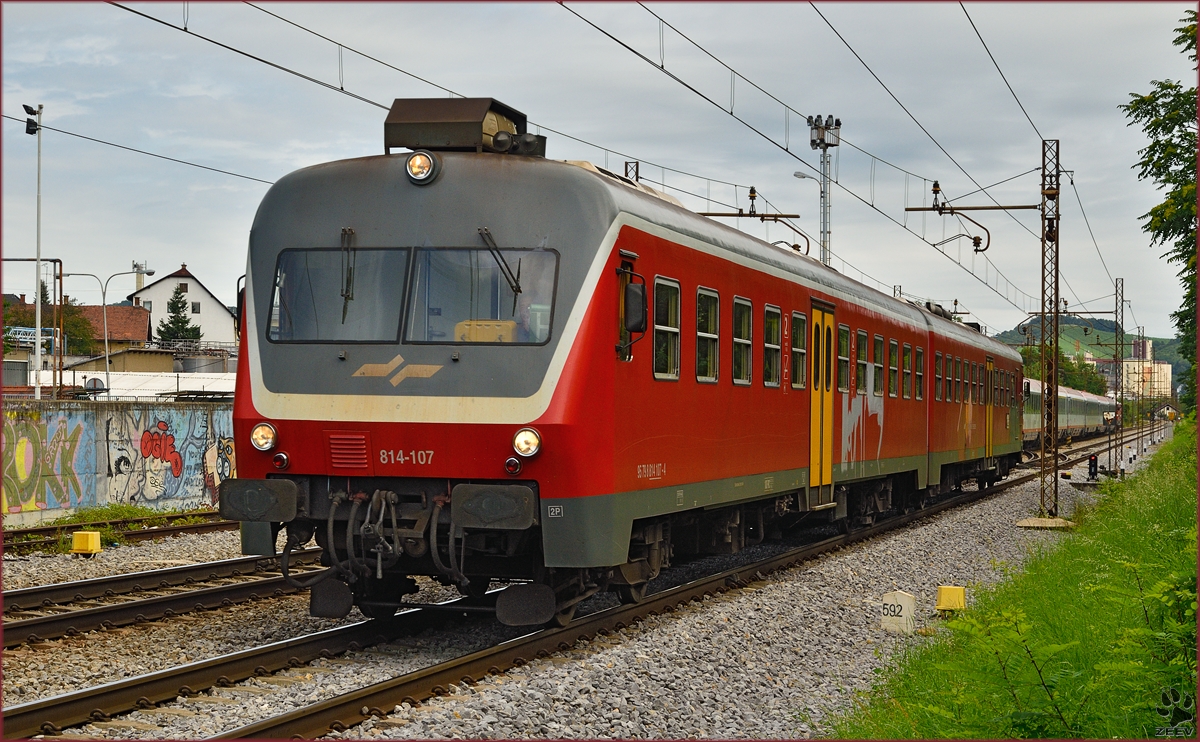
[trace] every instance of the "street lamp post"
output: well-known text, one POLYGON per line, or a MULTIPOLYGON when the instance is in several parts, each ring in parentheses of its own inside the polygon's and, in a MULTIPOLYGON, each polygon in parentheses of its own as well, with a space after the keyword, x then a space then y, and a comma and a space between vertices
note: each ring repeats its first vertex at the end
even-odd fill
POLYGON ((65 273, 63 277, 80 276, 88 276, 96 279, 101 286, 102 296, 102 310, 104 330, 105 384, 106 394, 111 398, 111 389, 109 371, 110 358, 109 353, 109 335, 107 321, 107 311, 106 294, 108 281, 117 276, 135 274, 153 276, 155 271, 151 269, 149 270, 139 267, 134 270, 115 273, 111 275, 107 279, 102 281, 97 275, 88 273, 65 273))
POLYGON ((26 134, 37 135, 37 184, 36 207, 36 222, 35 299, 35 370, 34 399, 41 399, 40 371, 42 366, 41 307, 41 248, 40 239, 41 233, 41 124, 43 105, 39 103, 36 109, 24 103, 23 107, 28 116, 36 115, 36 119, 26 119, 26 134))

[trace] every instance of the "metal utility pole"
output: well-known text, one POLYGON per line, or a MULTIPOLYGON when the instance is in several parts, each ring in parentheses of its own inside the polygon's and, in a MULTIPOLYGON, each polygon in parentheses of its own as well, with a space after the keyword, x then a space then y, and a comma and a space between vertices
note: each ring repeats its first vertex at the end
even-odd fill
POLYGON ((1146 360, 1146 347, 1144 326, 1138 326, 1137 331, 1137 357, 1138 380, 1137 415, 1137 439, 1135 456, 1140 457, 1143 452, 1143 430, 1144 406, 1143 402, 1146 392, 1145 364, 1146 360))
POLYGON ((1060 175, 1059 140, 1042 140, 1042 202, 1040 342, 1040 354, 1042 390, 1042 422, 1040 470, 1040 516, 1058 517, 1058 406, 1059 314, 1061 307, 1059 293, 1059 211, 1060 175))
POLYGON ((829 267, 831 260, 830 252, 831 246, 830 209, 830 167, 829 148, 840 146, 840 118, 836 119, 830 114, 823 123, 820 116, 808 117, 807 122, 810 127, 810 145, 813 150, 821 149, 820 212, 820 262, 829 267))
MULTIPOLYGON (((1116 278, 1114 282, 1115 294, 1115 308, 1114 313, 1115 325, 1114 332, 1114 360, 1116 384, 1117 415, 1116 424, 1116 445, 1119 449, 1123 434, 1123 422, 1125 393, 1124 370, 1124 345, 1123 310, 1124 304, 1123 293, 1124 283, 1123 278, 1116 278)), ((1118 469, 1122 462, 1118 461, 1118 469)))
POLYGON ((39 103, 36 109, 28 105, 23 106, 26 113, 31 116, 36 115, 36 120, 31 118, 26 120, 26 134, 37 135, 37 176, 36 221, 35 298, 35 356, 34 399, 41 399, 40 373, 42 368, 41 305, 41 147, 41 124, 43 105, 39 103))

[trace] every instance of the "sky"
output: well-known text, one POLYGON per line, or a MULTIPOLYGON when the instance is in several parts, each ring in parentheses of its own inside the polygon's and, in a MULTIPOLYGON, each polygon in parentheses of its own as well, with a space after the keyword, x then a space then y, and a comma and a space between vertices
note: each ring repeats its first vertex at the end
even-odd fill
MULTIPOLYGON (((36 241, 37 137, 25 135, 23 104, 44 105, 44 125, 247 177, 204 170, 48 130, 42 131, 42 256, 61 258, 67 272, 108 276, 144 261, 162 277, 182 264, 230 306, 245 265, 249 227, 268 185, 292 170, 332 160, 382 153, 384 109, 342 92, 385 106, 404 97, 489 96, 523 112, 548 137, 547 157, 591 162, 623 173, 625 160, 638 159, 642 177, 699 211, 746 207, 749 185, 761 195, 757 209, 801 214, 796 225, 815 238, 819 231, 818 185, 792 172, 815 174, 819 156, 807 145, 807 115, 838 116, 844 143, 831 151, 838 185, 831 192, 833 268, 880 289, 960 307, 994 332, 1013 327, 1035 309, 1040 287, 1040 222, 1036 210, 970 212, 991 236, 987 253, 977 256, 958 234, 983 235, 979 228, 952 218, 903 210, 928 203, 933 179, 957 205, 1038 204, 1043 139, 1059 139, 1063 175, 1061 263, 1067 307, 1112 311, 1112 276, 1125 279, 1126 327, 1143 326, 1148 336, 1174 337, 1169 317, 1183 296, 1174 267, 1151 245, 1138 219, 1163 197, 1134 167, 1146 138, 1117 107, 1161 78, 1196 84, 1191 62, 1171 44, 1187 3, 966 3, 785 3, 426 4, 410 3, 121 3, 163 24, 110 4, 6 2, 1 5, 3 89, 1 121, 3 257, 34 257, 36 241), (578 16, 652 60, 652 65, 578 16)), ((35 279, 31 264, 5 263, 3 292, 33 294, 35 279)), ((726 221, 765 239, 805 242, 782 226, 745 219, 726 221)), ((99 304, 100 288, 91 277, 67 277, 65 292, 85 303, 99 304)), ((133 275, 112 278, 107 300, 120 301, 135 288, 133 275)))

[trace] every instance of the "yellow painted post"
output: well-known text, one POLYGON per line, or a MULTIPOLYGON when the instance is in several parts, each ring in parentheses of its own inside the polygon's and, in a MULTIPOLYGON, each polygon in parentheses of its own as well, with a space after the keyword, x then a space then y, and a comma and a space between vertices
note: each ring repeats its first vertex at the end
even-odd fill
POLYGON ((965 588, 960 586, 938 586, 937 593, 936 611, 946 611, 961 610, 965 609, 965 588))
POLYGON ((102 551, 100 535, 99 531, 76 531, 72 533, 72 544, 71 553, 89 556, 93 555, 102 551))

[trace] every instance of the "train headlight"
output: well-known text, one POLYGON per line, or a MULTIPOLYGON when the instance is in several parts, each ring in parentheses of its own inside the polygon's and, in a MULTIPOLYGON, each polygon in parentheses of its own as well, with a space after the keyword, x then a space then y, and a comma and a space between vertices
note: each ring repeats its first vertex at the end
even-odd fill
POLYGON ((411 154, 406 162, 406 171, 410 180, 416 184, 425 184, 431 182, 437 174, 437 161, 432 154, 422 151, 418 151, 411 154))
POLYGON ((514 435, 513 442, 514 451, 519 455, 526 458, 534 456, 539 452, 541 445, 540 434, 535 430, 531 428, 522 428, 514 435))
POLYGON ((271 424, 263 422, 256 425, 252 430, 250 436, 250 441, 255 448, 261 451, 269 451, 275 447, 277 435, 276 430, 271 424))

